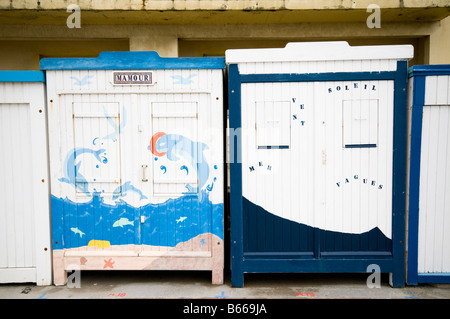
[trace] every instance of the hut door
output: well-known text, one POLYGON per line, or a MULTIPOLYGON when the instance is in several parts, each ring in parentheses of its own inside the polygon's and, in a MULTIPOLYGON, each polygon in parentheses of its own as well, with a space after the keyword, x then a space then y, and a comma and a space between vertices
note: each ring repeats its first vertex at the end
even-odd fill
POLYGON ((47 153, 44 88, 42 83, 0 82, 0 154, 0 283, 21 282, 34 282, 38 285, 51 285, 51 272, 49 206, 48 202, 49 194, 47 164, 47 153))
POLYGON ((202 194, 199 188, 199 181, 203 180, 207 164, 203 159, 204 144, 198 142, 198 137, 201 133, 198 118, 198 101, 175 102, 151 102, 141 118, 142 124, 142 177, 141 181, 143 189, 147 189, 155 205, 150 205, 141 209, 141 235, 142 251, 140 256, 210 256, 210 211, 201 204, 202 194))
POLYGON ((150 141, 150 150, 153 156, 153 168, 152 172, 153 192, 154 196, 179 196, 185 194, 197 194, 198 190, 198 174, 197 170, 198 156, 198 151, 196 142, 198 139, 198 123, 197 102, 181 102, 177 103, 163 102, 154 102, 152 105, 152 137, 150 141))
POLYGON ((393 81, 343 81, 339 82, 326 82, 290 83, 283 88, 272 83, 249 83, 242 86, 242 159, 244 252, 249 258, 263 254, 275 258, 334 258, 356 254, 360 256, 389 256, 391 252, 392 189, 393 109, 393 81))
POLYGON ((87 103, 73 102, 73 109, 74 131, 74 158, 76 158, 75 175, 75 188, 77 196, 83 196, 95 193, 101 193, 101 195, 114 195, 114 192, 118 193, 121 180, 120 171, 120 122, 119 103, 87 103))

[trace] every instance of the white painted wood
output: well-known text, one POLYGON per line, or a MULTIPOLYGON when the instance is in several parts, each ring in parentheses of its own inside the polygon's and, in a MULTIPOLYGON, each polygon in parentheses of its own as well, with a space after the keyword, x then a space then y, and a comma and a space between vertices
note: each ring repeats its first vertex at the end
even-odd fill
POLYGON ((448 253, 450 245, 450 201, 450 164, 448 158, 450 151, 450 132, 449 128, 450 122, 450 89, 449 76, 443 75, 430 75, 425 77, 425 104, 423 108, 420 174, 419 211, 418 256, 418 273, 445 273, 450 272, 450 254, 448 253))
MULTIPOLYGON (((448 252, 450 245, 450 203, 449 199, 450 195, 450 166, 448 158, 450 151, 450 105, 426 105, 423 109, 422 138, 419 201, 418 273, 443 273, 450 272, 450 257, 448 252)), ((436 89, 440 80, 444 79, 444 89, 447 85, 447 77, 438 76, 426 81, 426 96, 429 102, 436 102, 440 93, 436 89), (427 89, 432 92, 427 94, 427 89)))
POLYGON ((427 76, 425 80, 425 105, 446 105, 450 104, 450 76, 444 75, 437 76, 427 76))
POLYGON ((272 147, 289 147, 290 143, 290 103, 288 99, 287 101, 271 101, 267 102, 263 101, 256 101, 255 110, 256 116, 257 148, 272 147))
POLYGON ((359 99, 355 100, 343 100, 343 148, 347 145, 359 145, 370 144, 377 145, 378 135, 378 100, 362 100, 359 99))
POLYGON ((0 146, 2 150, 0 157, 0 264, 1 271, 0 282, 16 282, 29 281, 34 282, 38 285, 49 285, 51 281, 51 262, 49 197, 46 121, 45 116, 46 112, 43 83, 1 82, 0 87, 0 146))
MULTIPOLYGON (((388 59, 392 60, 401 59, 409 59, 413 57, 413 47, 409 45, 381 46, 357 46, 351 47, 346 41, 338 41, 334 42, 314 42, 288 43, 285 48, 263 49, 229 50, 226 51, 226 59, 227 63, 234 63, 281 62, 304 61, 342 61, 388 59)), ((281 64, 277 64, 272 70, 265 69, 265 73, 275 73, 278 68, 281 64)), ((318 72, 325 72, 325 69, 317 69, 318 72)))
POLYGON ((37 282, 37 272, 35 267, 28 268, 26 267, 23 267, 19 268, 0 268, 0 283, 12 283, 33 282, 37 282))
POLYGON ((450 76, 438 76, 436 88, 436 104, 441 105, 443 105, 450 104, 450 101, 447 101, 449 80, 450 76))
MULTIPOLYGON (((405 206, 405 214, 406 220, 409 221, 410 215, 409 209, 410 193, 410 173, 411 151, 411 137, 412 115, 412 111, 413 95, 414 91, 413 87, 414 83, 414 77, 410 77, 408 80, 408 84, 407 107, 407 132, 406 163, 406 179, 405 206)), ((406 236, 406 243, 405 247, 407 252, 408 252, 410 245, 408 240, 409 236, 406 236)), ((410 223, 406 222, 405 226, 406 228, 406 234, 408 234, 409 228, 409 224, 410 223)))
POLYGON ((425 80, 425 87, 427 88, 425 91, 425 105, 436 105, 437 97, 437 82, 438 76, 427 76, 425 80))

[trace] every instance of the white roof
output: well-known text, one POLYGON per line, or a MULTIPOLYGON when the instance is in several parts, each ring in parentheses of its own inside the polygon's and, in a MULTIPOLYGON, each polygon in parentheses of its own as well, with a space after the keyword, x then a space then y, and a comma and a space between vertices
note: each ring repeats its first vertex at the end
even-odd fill
POLYGON ((226 50, 226 63, 264 62, 282 62, 305 61, 328 61, 351 60, 391 59, 405 60, 413 58, 413 54, 414 50, 412 45, 387 45, 365 46, 351 46, 345 41, 336 41, 334 42, 306 42, 288 43, 285 48, 255 49, 238 49, 226 50))

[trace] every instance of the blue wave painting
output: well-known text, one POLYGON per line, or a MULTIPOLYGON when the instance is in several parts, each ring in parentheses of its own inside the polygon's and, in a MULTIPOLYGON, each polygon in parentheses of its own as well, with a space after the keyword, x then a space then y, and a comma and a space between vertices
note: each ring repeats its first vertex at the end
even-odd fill
POLYGON ((52 195, 51 201, 52 209, 53 237, 53 249, 67 249, 85 246, 92 240, 102 240, 109 241, 111 245, 126 245, 130 244, 174 247, 181 242, 185 242, 201 234, 211 233, 223 239, 223 203, 213 204, 209 199, 209 194, 205 189, 200 196, 187 195, 158 204, 149 204, 139 207, 134 207, 119 199, 115 205, 106 204, 99 193, 94 193, 90 201, 83 203, 76 203, 66 198, 59 198, 52 195), (116 222, 125 219, 129 220, 121 227, 113 227, 116 222), (70 229, 75 227, 86 235, 81 236, 70 229), (144 223, 141 223, 141 216, 143 216, 144 223))

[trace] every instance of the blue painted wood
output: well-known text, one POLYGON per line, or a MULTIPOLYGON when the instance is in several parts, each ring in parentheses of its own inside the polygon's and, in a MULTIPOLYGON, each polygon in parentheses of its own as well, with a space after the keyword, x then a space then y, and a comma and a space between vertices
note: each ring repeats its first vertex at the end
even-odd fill
POLYGON ((356 258, 363 255, 368 258, 371 257, 387 256, 392 257, 392 241, 389 239, 377 228, 365 233, 359 234, 346 233, 324 230, 299 223, 274 215, 243 197, 243 230, 252 230, 244 233, 244 257, 248 254, 259 254, 263 253, 284 255, 309 255, 315 258, 328 257, 332 256, 337 259, 338 256, 345 257, 356 258), (344 239, 351 243, 350 249, 344 249, 344 246, 340 244, 344 239), (373 238, 376 243, 369 248, 367 241, 369 236, 373 238), (292 235, 288 237, 283 236, 284 231, 292 235), (294 232, 296 236, 292 236, 294 232))
POLYGON ((305 234, 309 234, 306 239, 312 238, 313 229, 305 225, 293 222, 275 215, 269 213, 261 207, 249 202, 244 196, 243 201, 243 229, 246 230, 244 238, 244 254, 257 252, 288 253, 301 253, 308 252, 312 254, 313 250, 312 240, 304 240, 300 237, 305 234))
POLYGON ((344 255, 353 253, 358 254, 358 252, 364 252, 369 255, 373 253, 377 255, 381 252, 387 253, 392 257, 392 241, 385 236, 378 228, 359 234, 350 234, 338 232, 326 231, 320 231, 320 257, 339 254, 344 255))
POLYGON ((60 249, 64 248, 63 236, 64 222, 64 205, 62 201, 58 201, 52 194, 51 197, 51 202, 52 212, 51 216, 52 224, 52 250, 60 249))
POLYGON ((380 266, 381 272, 384 273, 391 273, 395 271, 392 259, 369 258, 355 259, 311 259, 297 258, 293 259, 265 258, 250 258, 245 260, 243 267, 243 271, 247 273, 366 273, 369 265, 374 264, 380 266))
POLYGON ((314 258, 314 256, 312 252, 300 252, 291 251, 287 252, 244 252, 244 258, 248 259, 249 258, 257 258, 261 259, 262 258, 267 259, 288 258, 286 259, 301 258, 305 258, 310 259, 314 258))
POLYGON ((390 80, 395 79, 398 71, 383 71, 379 72, 346 72, 324 73, 287 74, 245 74, 241 75, 241 83, 281 82, 306 82, 329 81, 353 81, 376 80, 390 80))
POLYGON ((40 71, 0 71, 0 82, 40 82, 45 83, 45 76, 44 72, 40 71))
POLYGON ((450 273, 430 273, 424 274, 426 273, 422 273, 418 275, 418 282, 421 283, 437 283, 450 284, 450 273))
POLYGON ((408 227, 408 249, 407 272, 407 283, 411 285, 416 285, 419 283, 418 276, 418 242, 419 220, 419 203, 420 181, 420 165, 421 149, 422 127, 423 106, 425 102, 425 74, 414 75, 413 86, 412 119, 411 120, 411 136, 410 165, 409 204, 408 227))
POLYGON ((448 65, 417 65, 413 66, 408 69, 408 76, 410 77, 415 76, 440 75, 450 75, 450 65, 446 64, 448 65))
POLYGON ((119 201, 114 205, 105 204, 99 193, 95 193, 90 201, 85 203, 76 203, 66 199, 52 197, 52 206, 55 210, 52 215, 53 226, 54 249, 74 248, 87 246, 90 240, 102 240, 109 241, 111 245, 138 244, 175 247, 179 243, 187 241, 204 233, 211 233, 223 239, 223 204, 212 204, 207 193, 203 191, 201 196, 184 196, 158 204, 150 204, 140 207, 134 207, 123 201, 119 201), (135 222, 122 227, 114 227, 114 223, 122 218, 126 218, 131 222, 135 222), (186 222, 181 223, 175 222, 182 216, 188 217, 186 222), (145 223, 140 224, 140 215, 146 218, 145 223), (71 228, 76 228, 84 234, 75 232, 71 228))
POLYGON ((345 148, 374 148, 378 145, 374 144, 347 144, 346 143, 345 148))
POLYGON ((287 145, 281 145, 277 146, 258 146, 258 149, 289 149, 289 146, 287 145))
MULTIPOLYGON (((357 258, 392 258, 392 252, 390 251, 333 251, 331 252, 323 252, 321 253, 321 257, 332 258, 342 258, 346 259, 357 258)), ((371 233, 376 233, 375 231, 371 231, 371 233)))
POLYGON ((220 57, 176 58, 161 58, 158 53, 153 51, 135 51, 131 52, 125 51, 118 51, 116 52, 101 52, 97 58, 45 58, 40 60, 40 70, 47 70, 118 70, 149 69, 155 70, 158 69, 225 69, 225 59, 220 57))
POLYGON ((395 287, 403 287, 405 283, 405 274, 404 270, 405 262, 405 204, 406 180, 406 147, 407 139, 406 131, 407 89, 407 61, 397 61, 397 68, 396 77, 394 81, 394 109, 393 162, 393 179, 392 202, 392 234, 393 252, 394 270, 392 274, 392 285, 395 287))
POLYGON ((241 128, 241 78, 238 69, 238 65, 234 64, 230 64, 228 69, 229 89, 229 118, 230 136, 233 140, 229 145, 235 149, 230 149, 230 173, 231 177, 230 190, 230 213, 231 267, 231 282, 233 287, 243 287, 244 274, 243 269, 243 230, 242 175, 242 165, 240 157, 241 145, 241 135, 238 133, 241 128), (233 137, 236 132, 236 138, 233 137))

